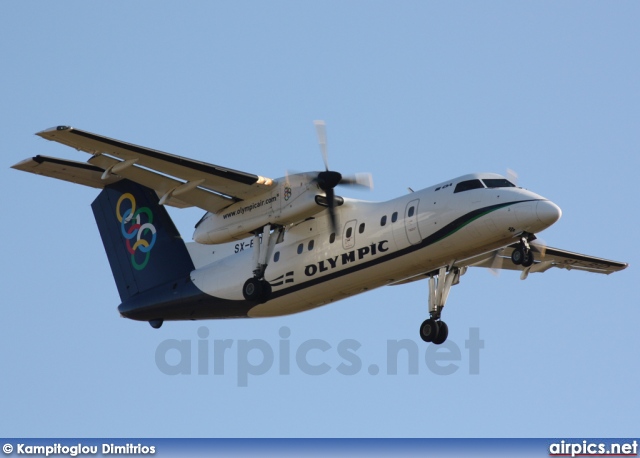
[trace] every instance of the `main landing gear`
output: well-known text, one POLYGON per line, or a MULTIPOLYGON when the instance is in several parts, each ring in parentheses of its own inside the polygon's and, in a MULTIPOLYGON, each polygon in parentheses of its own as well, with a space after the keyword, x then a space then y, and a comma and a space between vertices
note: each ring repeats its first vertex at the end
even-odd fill
POLYGON ((441 312, 445 304, 452 286, 458 284, 460 280, 460 276, 466 272, 466 267, 460 268, 454 267, 448 273, 446 267, 440 267, 437 277, 433 276, 429 277, 429 310, 430 318, 424 321, 420 327, 420 337, 426 342, 431 342, 438 345, 444 343, 448 336, 448 325, 443 321, 441 321, 441 312))
POLYGON ((511 259, 514 265, 521 265, 524 267, 528 267, 532 265, 534 261, 534 256, 529 245, 527 237, 522 237, 520 242, 517 246, 513 251, 511 255, 511 259))
POLYGON ((245 300, 260 303, 266 302, 269 298, 272 292, 271 285, 264 278, 264 274, 268 265, 268 260, 272 256, 275 245, 283 240, 284 232, 284 228, 280 226, 276 226, 272 234, 272 225, 266 225, 262 231, 262 238, 259 231, 254 232, 253 247, 253 265, 254 263, 253 277, 248 279, 244 284, 242 292, 245 300))

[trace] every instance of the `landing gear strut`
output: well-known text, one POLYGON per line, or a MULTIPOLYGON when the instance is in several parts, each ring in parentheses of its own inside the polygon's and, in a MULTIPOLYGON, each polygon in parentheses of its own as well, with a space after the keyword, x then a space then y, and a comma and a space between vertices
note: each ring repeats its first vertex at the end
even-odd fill
POLYGON ((524 267, 528 267, 532 265, 534 261, 534 256, 531 250, 531 248, 526 237, 522 237, 520 242, 517 247, 512 251, 511 258, 512 262, 516 265, 521 265, 524 267))
POLYGON ((262 231, 262 238, 259 231, 254 232, 253 247, 253 277, 248 279, 244 284, 242 292, 245 300, 255 302, 266 302, 270 297, 272 290, 271 285, 263 278, 268 264, 268 260, 272 256, 274 248, 277 243, 281 242, 284 234, 284 228, 280 226, 275 227, 274 233, 271 233, 272 225, 266 225, 262 231))
POLYGON ((458 284, 460 280, 460 276, 466 272, 466 267, 460 268, 454 267, 448 273, 446 267, 441 267, 437 275, 429 277, 429 310, 430 318, 424 321, 420 327, 420 336, 426 342, 431 342, 438 345, 444 343, 448 336, 448 327, 446 323, 440 319, 442 310, 445 304, 452 286, 458 284))

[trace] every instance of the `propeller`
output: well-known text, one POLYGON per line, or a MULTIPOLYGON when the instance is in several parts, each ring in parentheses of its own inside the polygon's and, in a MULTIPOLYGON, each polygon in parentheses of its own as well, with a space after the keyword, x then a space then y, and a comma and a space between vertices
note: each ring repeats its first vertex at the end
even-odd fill
POLYGON ((544 260, 544 259, 546 255, 547 245, 545 241, 538 237, 536 237, 535 241, 530 242, 530 244, 534 249, 538 251, 539 255, 536 255, 536 260, 544 260))
POLYGON ((491 266, 489 270, 491 274, 495 276, 499 276, 500 270, 502 268, 504 247, 494 251, 491 263, 491 266))
POLYGON ((359 173, 352 176, 345 177, 340 173, 329 169, 328 159, 327 142, 326 125, 323 120, 316 120, 314 123, 316 130, 318 141, 321 151, 325 167, 325 171, 319 172, 315 179, 320 189, 324 191, 326 196, 332 231, 337 233, 337 222, 335 208, 336 204, 334 188, 339 185, 358 186, 372 189, 373 185, 371 175, 367 173, 359 173))

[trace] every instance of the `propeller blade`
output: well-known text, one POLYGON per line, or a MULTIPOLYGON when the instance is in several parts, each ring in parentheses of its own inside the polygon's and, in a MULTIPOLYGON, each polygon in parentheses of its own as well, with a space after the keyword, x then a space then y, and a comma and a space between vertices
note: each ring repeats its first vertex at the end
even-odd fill
POLYGON ((495 250, 493 256, 490 271, 495 277, 499 276, 500 269, 502 268, 503 259, 502 255, 504 251, 504 248, 500 248, 502 249, 495 250))
POLYGON ((334 233, 337 232, 338 226, 336 210, 336 200, 334 188, 339 185, 356 186, 361 186, 370 189, 374 186, 371 175, 367 173, 360 173, 352 176, 344 177, 339 172, 330 170, 328 163, 327 136, 325 120, 315 120, 314 123, 316 130, 318 141, 322 154, 325 167, 325 171, 319 172, 313 180, 317 183, 318 187, 325 192, 330 220, 331 228, 334 233))
POLYGON ((335 209, 335 193, 332 187, 325 191, 327 200, 328 208, 330 219, 331 231, 336 234, 337 231, 337 221, 335 209))
POLYGON ((546 253, 547 245, 545 241, 537 237, 535 241, 530 243, 540 254, 540 256, 535 260, 540 260, 545 257, 546 253))
POLYGON ((373 181, 371 173, 358 173, 351 176, 345 177, 340 181, 339 185, 348 185, 364 187, 369 189, 369 190, 373 189, 373 181))
POLYGON ((507 169, 506 174, 507 175, 506 178, 517 187, 518 187, 518 175, 515 171, 511 169, 507 169))
POLYGON ((315 120, 314 123, 316 130, 317 135, 325 167, 325 170, 329 170, 328 162, 327 143, 326 126, 325 121, 321 120, 315 120))

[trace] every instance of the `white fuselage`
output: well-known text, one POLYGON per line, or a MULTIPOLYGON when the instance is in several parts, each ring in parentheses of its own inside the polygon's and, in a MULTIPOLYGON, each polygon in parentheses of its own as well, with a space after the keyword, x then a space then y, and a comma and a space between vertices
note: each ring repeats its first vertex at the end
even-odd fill
MULTIPOLYGON (((339 233, 332 235, 327 211, 287 229, 282 242, 276 245, 265 273, 265 279, 271 284, 273 293, 268 301, 251 308, 249 317, 275 316, 299 312, 323 305, 382 286, 421 278, 443 266, 512 244, 524 233, 539 233, 559 219, 561 212, 555 204, 532 192, 516 187, 482 188, 455 192, 456 184, 466 180, 502 177, 494 174, 472 174, 385 202, 369 202, 347 199, 337 210, 339 233)), ((202 245, 194 242, 187 245, 196 268, 191 274, 192 281, 202 292, 220 299, 243 301, 242 285, 252 274, 252 238, 239 242, 220 245, 202 245)))

